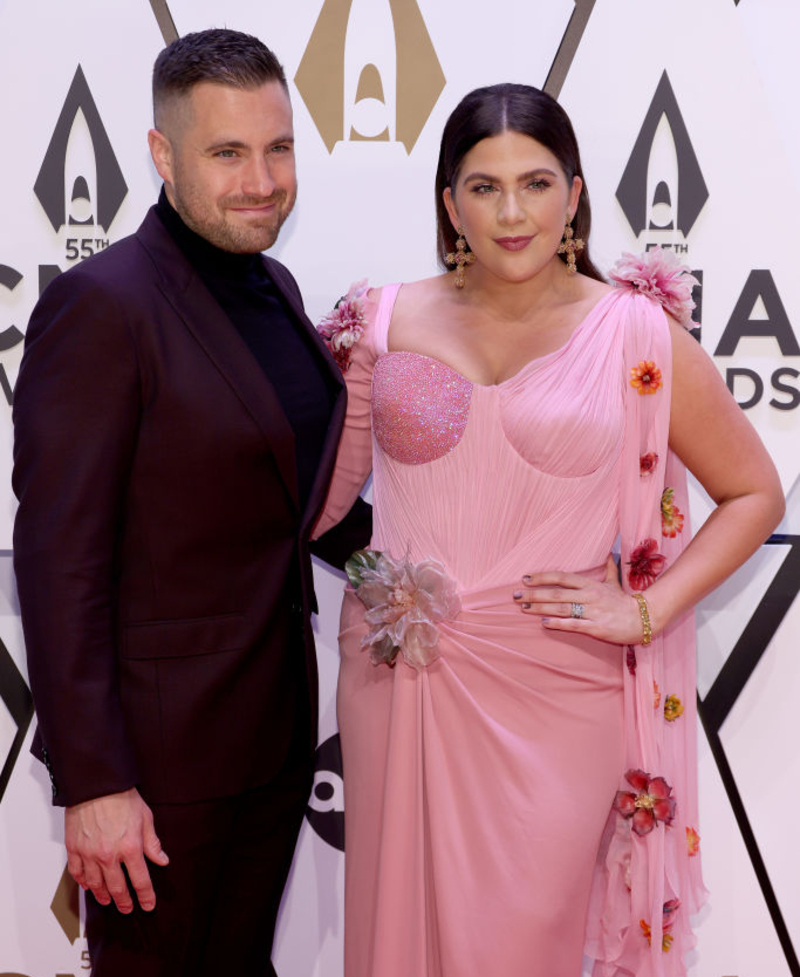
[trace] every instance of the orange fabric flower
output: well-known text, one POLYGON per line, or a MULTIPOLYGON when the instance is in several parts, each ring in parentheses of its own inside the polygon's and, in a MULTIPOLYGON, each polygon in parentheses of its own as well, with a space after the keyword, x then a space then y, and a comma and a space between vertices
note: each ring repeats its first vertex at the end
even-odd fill
POLYGON ((666 720, 670 722, 674 721, 682 715, 684 711, 684 707, 680 699, 677 695, 672 694, 666 697, 664 708, 664 715, 666 720))
POLYGON ((694 828, 687 826, 686 829, 687 846, 689 858, 695 856, 699 853, 700 841, 700 837, 698 833, 694 828))
POLYGON ((660 370, 653 361, 642 360, 636 367, 631 368, 630 372, 631 376, 630 382, 631 386, 635 388, 639 394, 653 394, 663 386, 662 375, 660 370))
POLYGON ((661 693, 657 682, 653 679, 654 703, 654 709, 658 709, 661 703, 661 693))

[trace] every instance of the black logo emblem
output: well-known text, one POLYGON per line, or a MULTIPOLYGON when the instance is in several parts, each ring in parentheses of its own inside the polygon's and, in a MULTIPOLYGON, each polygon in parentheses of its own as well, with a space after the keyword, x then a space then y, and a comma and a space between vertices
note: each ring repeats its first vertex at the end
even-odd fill
POLYGON ((306 813, 307 818, 314 831, 327 843, 340 851, 344 851, 344 801, 342 771, 342 761, 339 735, 335 734, 319 746, 316 753, 314 784, 306 813))
POLYGON ((33 716, 33 705, 31 695, 27 685, 2 641, 0 641, 0 698, 4 704, 17 730, 4 757, 0 755, 0 802, 3 797, 22 746, 30 722, 33 716))
POLYGON ((636 236, 646 230, 679 230, 687 237, 709 195, 695 152, 666 71, 661 78, 617 190, 616 196, 636 236), (677 171, 656 174, 654 181, 650 172, 654 145, 662 118, 665 118, 674 146, 677 163, 677 171))
MULTIPOLYGON (((67 222, 65 166, 70 135, 78 112, 82 112, 91 137, 96 162, 97 184, 97 199, 93 215, 83 219, 70 216, 69 224, 91 224, 95 221, 107 231, 116 215, 128 189, 83 72, 79 64, 57 122, 34 187, 34 191, 56 232, 67 222)), ((80 211, 92 211, 92 201, 88 200, 89 186, 85 175, 78 175, 69 191, 71 205, 80 211)))

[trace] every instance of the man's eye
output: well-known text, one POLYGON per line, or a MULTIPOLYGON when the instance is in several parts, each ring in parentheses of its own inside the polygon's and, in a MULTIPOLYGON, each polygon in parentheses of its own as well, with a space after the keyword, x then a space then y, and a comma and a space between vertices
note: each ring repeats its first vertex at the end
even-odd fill
POLYGON ((226 149, 220 151, 216 154, 218 157, 227 159, 229 158, 233 158, 237 155, 235 151, 231 149, 226 149))

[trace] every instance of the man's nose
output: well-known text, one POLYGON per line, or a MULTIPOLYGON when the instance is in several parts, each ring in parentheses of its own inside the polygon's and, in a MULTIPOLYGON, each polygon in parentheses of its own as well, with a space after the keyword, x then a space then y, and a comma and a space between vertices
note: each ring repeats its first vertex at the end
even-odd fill
POLYGON ((271 196, 277 186, 271 174, 271 169, 268 159, 257 154, 249 160, 243 175, 242 190, 248 194, 265 198, 271 196))

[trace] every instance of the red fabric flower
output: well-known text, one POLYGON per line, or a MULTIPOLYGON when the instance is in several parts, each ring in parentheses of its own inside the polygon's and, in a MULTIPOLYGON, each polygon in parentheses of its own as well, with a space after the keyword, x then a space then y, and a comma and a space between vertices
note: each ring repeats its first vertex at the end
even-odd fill
POLYGON ((632 830, 642 837, 652 831, 658 820, 669 826, 674 818, 676 801, 672 796, 672 789, 663 777, 651 778, 649 774, 639 769, 631 769, 626 774, 626 779, 635 789, 636 793, 628 791, 617 791, 613 807, 622 817, 631 819, 632 830))
POLYGON ((636 676, 637 662, 635 650, 633 646, 628 646, 626 653, 626 665, 629 672, 632 676, 636 676))
POLYGON ((654 452, 648 452, 640 457, 640 475, 643 476, 651 474, 655 469, 658 463, 658 454, 654 452))
POLYGON ((660 370, 653 361, 647 360, 643 360, 630 370, 631 377, 630 382, 631 386, 635 388, 639 394, 654 394, 663 386, 662 375, 660 370))
POLYGON ((627 564, 630 568, 628 575, 629 584, 634 591, 642 591, 651 585, 662 571, 665 563, 665 557, 657 551, 657 542, 653 539, 646 539, 641 542, 639 546, 633 549, 630 554, 631 558, 627 564))

